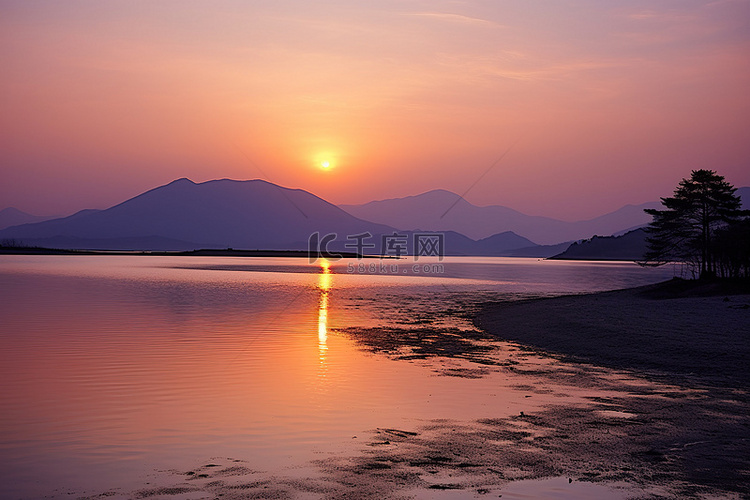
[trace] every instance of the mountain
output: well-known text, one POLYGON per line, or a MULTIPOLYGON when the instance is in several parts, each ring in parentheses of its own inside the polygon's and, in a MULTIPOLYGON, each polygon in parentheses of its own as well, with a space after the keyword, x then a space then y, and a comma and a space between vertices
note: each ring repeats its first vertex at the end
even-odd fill
POLYGON ((522 248, 535 246, 532 242, 509 231, 493 235, 478 241, 473 240, 459 233, 452 231, 445 231, 445 255, 497 256, 503 255, 507 252, 522 248))
POLYGON ((12 207, 8 207, 0 211, 0 229, 23 224, 39 222, 56 218, 53 216, 38 216, 32 215, 12 207))
POLYGON ((373 234, 390 233, 393 228, 357 219, 335 206, 303 190, 284 188, 262 180, 237 181, 225 179, 196 183, 184 178, 149 191, 108 209, 100 211, 83 211, 68 217, 32 224, 11 227, 0 231, 0 239, 17 239, 28 245, 39 245, 57 241, 66 247, 108 249, 189 249, 202 247, 284 249, 306 249, 309 235, 316 231, 341 235, 356 234, 368 231, 373 234))
POLYGON ((434 190, 416 196, 376 201, 360 205, 339 205, 343 209, 358 218, 407 230, 417 229, 443 231, 456 231, 474 239, 480 239, 507 231, 511 231, 538 244, 550 245, 590 237, 595 234, 608 234, 645 225, 651 218, 643 212, 643 208, 655 208, 660 205, 656 202, 639 205, 628 205, 614 212, 586 221, 568 222, 546 217, 530 216, 507 207, 496 205, 480 207, 473 205, 454 193, 443 190, 434 190))
POLYGON ((644 229, 638 229, 619 236, 595 236, 587 240, 573 243, 563 253, 550 258, 565 260, 624 260, 633 261, 642 260, 647 247, 646 240, 646 233, 644 229))
MULTIPOLYGON (((416 230, 436 230, 444 233, 445 253, 449 255, 481 255, 546 257, 560 253, 563 249, 559 241, 569 241, 579 235, 612 234, 608 227, 632 227, 637 225, 643 206, 628 206, 616 212, 588 221, 569 223, 549 218, 529 216, 502 206, 478 207, 447 191, 433 191, 418 196, 345 207, 351 212, 381 214, 371 219, 391 219, 399 223, 392 226, 360 218, 306 191, 286 188, 261 180, 240 181, 225 179, 196 183, 184 178, 151 190, 105 210, 84 210, 68 217, 17 225, 0 230, 0 240, 16 240, 28 245, 58 248, 117 250, 190 250, 199 248, 278 249, 307 249, 309 235, 335 233, 339 236, 328 249, 354 251, 347 236, 370 234, 368 242, 376 246, 363 248, 366 253, 380 253, 383 237, 397 232, 405 236, 412 250, 416 230), (536 246, 533 240, 558 244, 536 246), (510 223, 516 230, 505 228, 510 223)), ((0 213, 16 223, 19 211, 6 209, 0 213)), ((741 188, 745 199, 750 201, 750 188, 741 188)))
MULTIPOLYGON (((84 210, 68 217, 36 223, 13 226, 0 231, 0 240, 12 239, 28 245, 52 248, 114 250, 190 250, 200 248, 275 249, 307 249, 310 235, 318 231, 320 240, 327 234, 334 233, 339 237, 325 248, 332 251, 356 251, 352 246, 356 240, 346 237, 370 233, 364 242, 368 245, 361 249, 364 253, 379 254, 384 240, 396 234, 404 246, 403 255, 414 248, 415 240, 420 235, 412 231, 400 231, 388 226, 361 220, 309 192, 297 189, 287 189, 262 180, 236 181, 226 179, 195 183, 187 179, 180 179, 151 190, 106 210, 84 210)), ((534 243, 511 232, 505 232, 477 241, 455 232, 445 231, 442 235, 445 255, 499 255, 518 248, 534 247, 534 243)))
POLYGON ((746 210, 750 210, 750 187, 742 187, 737 189, 735 195, 740 196, 742 203, 742 209, 746 210))
MULTIPOLYGON (((579 260, 641 260, 647 248, 646 233, 643 229, 636 229, 620 235, 616 234, 612 236, 595 236, 589 239, 571 244, 565 251, 551 258, 556 259, 579 260)), ((742 208, 746 210, 750 209, 750 187, 742 187, 737 190, 736 194, 742 198, 742 208)))
POLYGON ((510 231, 505 231, 477 241, 477 246, 486 250, 486 255, 493 255, 500 251, 507 251, 536 246, 533 242, 510 231))

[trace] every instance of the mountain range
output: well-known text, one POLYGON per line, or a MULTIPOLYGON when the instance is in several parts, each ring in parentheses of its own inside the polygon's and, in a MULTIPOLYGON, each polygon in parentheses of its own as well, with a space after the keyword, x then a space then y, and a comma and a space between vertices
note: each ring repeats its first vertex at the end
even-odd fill
POLYGON ((30 223, 40 222, 56 218, 55 216, 38 216, 32 215, 12 207, 9 207, 4 209, 0 210, 0 230, 12 226, 30 223))
MULTIPOLYGON (((647 233, 642 227, 622 234, 615 233, 611 236, 595 236, 585 240, 574 242, 563 252, 554 256, 553 259, 568 260, 642 260, 647 250, 647 233)), ((737 190, 736 194, 740 196, 742 201, 742 209, 746 210, 750 209, 750 187, 744 187, 737 190)))
MULTIPOLYGON (((366 253, 380 253, 384 238, 397 234, 407 244, 406 251, 413 247, 414 231, 398 231, 392 227, 358 219, 334 205, 306 191, 286 188, 261 180, 238 181, 226 179, 197 183, 183 178, 151 190, 105 210, 84 210, 70 216, 46 221, 18 225, 0 230, 0 240, 13 240, 25 245, 52 248, 110 250, 188 250, 201 248, 276 249, 306 250, 311 233, 319 232, 319 239, 332 232, 339 236, 326 248, 335 251, 353 251, 354 239, 348 240, 347 236, 368 234, 363 243, 374 246, 361 249, 366 253)), ((497 255, 514 249, 536 247, 534 243, 511 232, 504 232, 477 242, 457 232, 445 231, 444 246, 447 255, 497 255)))
MULTIPOLYGON (((0 223, 16 224, 0 230, 0 240, 16 240, 28 245, 55 248, 115 250, 190 250, 200 248, 275 249, 307 249, 310 235, 335 233, 339 236, 328 249, 353 251, 345 236, 369 234, 367 242, 376 246, 364 249, 366 253, 380 253, 383 239, 397 233, 411 243, 419 231, 443 232, 446 255, 488 255, 547 257, 562 253, 572 240, 614 234, 649 222, 642 208, 659 206, 655 203, 636 206, 629 205, 619 210, 588 221, 567 222, 545 217, 529 216, 503 206, 477 207, 452 192, 438 190, 404 198, 371 202, 363 205, 334 205, 304 190, 286 188, 261 180, 240 181, 223 179, 199 183, 183 178, 151 190, 105 210, 84 210, 67 217, 46 220, 12 209, 0 210, 0 223)), ((741 188, 744 200, 750 199, 750 188, 741 188)))
POLYGON ((456 231, 474 239, 485 238, 503 231, 511 231, 540 245, 549 245, 586 238, 596 235, 609 235, 619 231, 625 231, 645 225, 650 221, 650 216, 643 212, 644 208, 659 208, 659 203, 655 202, 638 205, 627 205, 616 211, 590 220, 574 222, 568 222, 546 217, 527 215, 507 207, 496 205, 479 207, 470 203, 455 193, 443 190, 434 190, 415 196, 377 201, 359 205, 339 205, 345 210, 356 217, 373 222, 390 225, 402 230, 416 230, 456 231))

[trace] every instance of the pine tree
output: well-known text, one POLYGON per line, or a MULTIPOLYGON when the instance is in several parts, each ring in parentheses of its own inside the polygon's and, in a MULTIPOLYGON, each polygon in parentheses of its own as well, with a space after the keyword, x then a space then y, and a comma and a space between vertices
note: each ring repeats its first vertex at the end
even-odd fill
POLYGON ((716 263, 714 239, 716 232, 729 224, 741 220, 747 213, 741 209, 741 200, 735 193, 736 189, 721 176, 711 170, 693 170, 690 178, 681 180, 673 196, 661 199, 664 210, 650 209, 644 211, 654 217, 647 229, 649 235, 647 239, 648 247, 645 257, 646 263, 658 265, 671 261, 679 261, 693 263, 699 271, 701 279, 716 276, 716 263))

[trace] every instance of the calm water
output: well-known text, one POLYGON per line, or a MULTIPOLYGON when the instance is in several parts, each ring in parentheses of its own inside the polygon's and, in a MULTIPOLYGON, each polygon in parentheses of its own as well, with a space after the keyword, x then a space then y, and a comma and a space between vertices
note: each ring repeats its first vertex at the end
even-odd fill
MULTIPOLYGON (((439 263, 431 261, 388 263, 388 267, 359 268, 360 261, 310 264, 303 259, 77 256, 1 256, 0 263, 0 485, 6 498, 35 498, 43 496, 92 495, 111 490, 130 491, 155 480, 160 470, 188 470, 218 458, 243 460, 249 468, 289 476, 315 473, 310 461, 325 455, 353 453, 357 439, 376 427, 413 428, 434 418, 470 420, 516 413, 522 398, 511 382, 497 374, 478 379, 438 376, 433 361, 404 362, 363 351, 337 328, 397 324, 424 310, 438 312, 465 302, 617 289, 670 279, 672 269, 643 269, 631 263, 586 263, 497 258, 451 258, 439 263)), ((469 328, 468 320, 448 318, 456 327, 469 328)))

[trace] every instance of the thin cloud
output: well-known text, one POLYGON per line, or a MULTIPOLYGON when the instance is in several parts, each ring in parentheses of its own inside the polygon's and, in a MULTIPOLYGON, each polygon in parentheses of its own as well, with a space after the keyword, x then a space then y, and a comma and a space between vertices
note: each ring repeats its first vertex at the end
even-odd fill
POLYGON ((405 15, 417 17, 431 18, 442 21, 465 24, 500 26, 500 24, 484 19, 462 15, 438 12, 417 12, 413 13, 406 13, 405 15))
POLYGON ((560 62, 543 61, 527 55, 519 56, 520 64, 512 60, 501 61, 496 58, 462 57, 443 58, 442 65, 454 68, 453 73, 463 75, 471 75, 476 78, 483 78, 488 76, 520 81, 557 81, 570 78, 575 75, 593 71, 624 67, 633 64, 633 60, 623 59, 575 60, 560 62))
POLYGON ((717 0, 707 4, 706 7, 713 7, 722 5, 727 4, 750 4, 750 0, 717 0))
POLYGON ((654 11, 643 11, 635 13, 629 14, 626 17, 630 19, 637 20, 653 19, 658 17, 661 15, 654 11))
POLYGON ((663 25, 671 25, 681 23, 691 23, 701 21, 701 17, 696 9, 683 9, 679 10, 671 9, 647 9, 620 13, 621 17, 635 22, 642 21, 650 21, 654 23, 660 23, 663 25))

